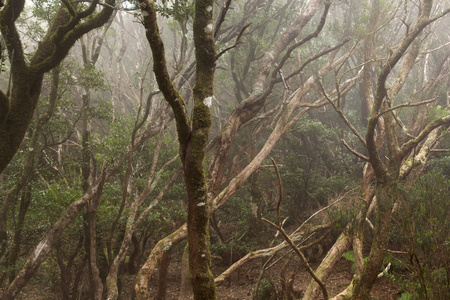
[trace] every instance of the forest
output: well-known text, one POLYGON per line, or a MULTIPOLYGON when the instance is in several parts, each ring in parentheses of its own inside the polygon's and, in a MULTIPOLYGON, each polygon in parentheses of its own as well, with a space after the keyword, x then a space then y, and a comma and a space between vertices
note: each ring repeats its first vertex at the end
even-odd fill
POLYGON ((450 0, 125 0, 0 0, 0 299, 152 299, 205 300, 224 299, 281 300, 302 299, 384 299, 421 300, 450 299, 450 67, 450 0))

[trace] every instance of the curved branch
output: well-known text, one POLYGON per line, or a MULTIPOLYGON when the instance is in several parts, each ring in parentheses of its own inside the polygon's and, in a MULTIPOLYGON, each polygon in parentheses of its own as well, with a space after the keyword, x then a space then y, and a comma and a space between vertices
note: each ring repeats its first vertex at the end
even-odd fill
MULTIPOLYGON (((318 84, 324 96, 338 114, 343 121, 347 126, 365 147, 367 147, 365 139, 362 136, 344 114, 343 112, 327 94, 323 85, 321 78, 318 79, 318 84)), ((341 97, 340 92, 338 88, 338 86, 336 86, 337 97, 337 101, 339 102, 341 97)))
POLYGON ((15 25, 16 21, 22 12, 24 8, 25 0, 17 0, 15 1, 7 1, 4 7, 0 12, 0 28, 1 34, 4 38, 10 61, 12 66, 25 66, 25 61, 22 43, 21 42, 20 36, 15 25))
POLYGON ((413 103, 409 102, 399 105, 396 106, 383 111, 378 114, 378 117, 380 117, 384 114, 404 107, 412 107, 419 106, 431 103, 435 101, 438 97, 439 96, 435 97, 435 98, 419 102, 413 103))
POLYGON ((99 2, 99 0, 93 0, 90 5, 86 10, 81 12, 76 15, 78 19, 84 18, 90 15, 94 12, 96 7, 99 2))
POLYGON ((151 0, 139 0, 141 10, 143 17, 143 24, 146 29, 146 36, 151 48, 154 57, 153 62, 153 69, 159 88, 174 112, 177 126, 178 137, 180 144, 180 149, 184 149, 181 154, 183 160, 184 159, 186 146, 191 133, 191 127, 187 112, 186 104, 176 89, 171 79, 167 68, 167 64, 165 56, 165 50, 163 42, 159 32, 159 27, 157 23, 157 17, 155 3, 151 0))
MULTIPOLYGON (((405 54, 408 48, 414 41, 427 25, 428 25, 436 19, 430 19, 429 16, 431 9, 432 1, 425 1, 421 10, 421 13, 416 23, 403 39, 395 51, 390 55, 386 64, 382 67, 377 79, 376 89, 374 95, 374 99, 369 118, 366 133, 366 139, 367 147, 371 165, 380 178, 387 174, 387 168, 382 161, 378 152, 375 141, 375 129, 378 122, 380 109, 384 99, 387 95, 386 82, 388 76, 399 61, 401 57, 405 54)), ((401 150, 400 152, 405 152, 401 150)))
POLYGON ((290 238, 287 234, 282 227, 280 227, 275 224, 264 218, 261 219, 263 220, 275 228, 282 234, 286 241, 292 248, 296 253, 300 259, 302 261, 308 272, 313 278, 320 287, 322 291, 323 297, 326 300, 328 300, 328 293, 325 285, 320 278, 316 275, 314 271, 309 264, 307 260, 303 254, 300 250, 290 238))
POLYGON ((369 158, 366 156, 358 152, 349 146, 347 142, 343 139, 341 139, 341 141, 346 148, 352 153, 358 157, 364 160, 365 161, 369 161, 369 158))
POLYGON ((76 12, 74 8, 71 3, 67 0, 61 0, 63 4, 64 4, 70 15, 74 17, 76 16, 76 12))
POLYGON ((79 38, 88 32, 104 25, 110 18, 114 10, 111 6, 114 6, 116 0, 108 0, 107 2, 110 6, 104 6, 100 13, 93 16, 93 12, 89 14, 86 14, 92 10, 87 10, 76 15, 76 17, 72 17, 65 6, 61 6, 56 15, 55 20, 43 41, 40 44, 35 54, 30 60, 30 64, 34 71, 38 73, 43 73, 47 72, 61 62, 68 53, 71 48, 79 38), (82 23, 80 20, 87 17, 90 17, 82 23))
POLYGON ((232 0, 226 0, 225 4, 224 2, 223 5, 223 6, 219 14, 219 16, 215 25, 214 32, 214 37, 216 38, 221 26, 225 20, 226 15, 230 7, 232 0))
MULTIPOLYGON (((329 47, 328 47, 312 56, 303 62, 303 64, 297 69, 289 74, 289 75, 285 76, 285 80, 288 80, 293 77, 299 74, 308 64, 317 59, 338 49, 344 45, 351 40, 350 38, 346 38, 341 42, 333 46, 329 47)), ((276 82, 281 82, 281 79, 276 79, 276 82)))
POLYGON ((285 54, 278 65, 274 70, 272 73, 273 78, 279 72, 287 60, 290 56, 293 50, 294 50, 307 42, 312 39, 317 37, 322 30, 325 24, 329 9, 331 5, 331 1, 326 1, 324 10, 320 21, 318 25, 317 26, 316 30, 288 48, 285 54))
POLYGON ((447 116, 443 118, 441 118, 430 123, 418 134, 416 138, 412 139, 405 143, 401 146, 400 151, 401 157, 405 157, 414 148, 421 142, 436 128, 443 125, 449 125, 450 123, 450 115, 447 116))
POLYGON ((252 23, 248 23, 242 28, 238 35, 236 39, 236 41, 233 45, 228 47, 223 50, 218 54, 217 54, 215 59, 217 60, 218 59, 224 54, 228 51, 238 46, 241 42, 241 38, 244 32, 252 23))

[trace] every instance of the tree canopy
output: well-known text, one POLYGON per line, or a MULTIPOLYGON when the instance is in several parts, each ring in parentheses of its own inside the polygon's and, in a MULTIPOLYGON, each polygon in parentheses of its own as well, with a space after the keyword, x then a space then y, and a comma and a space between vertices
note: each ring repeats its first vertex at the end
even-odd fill
POLYGON ((220 288, 236 270, 258 258, 264 259, 258 278, 252 281, 251 299, 299 299, 295 291, 295 271, 289 280, 285 271, 275 272, 266 265, 286 261, 290 250, 297 258, 295 269, 308 271, 308 282, 301 299, 369 299, 378 279, 386 276, 407 299, 442 299, 449 296, 448 204, 450 99, 449 8, 448 1, 315 0, 273 1, 251 0, 140 1, 8 0, 0 2, 0 300, 32 294, 36 282, 52 290, 42 297, 73 299, 166 298, 169 263, 180 265, 179 299, 221 299, 220 288), (328 281, 339 259, 353 262, 352 280, 338 290, 328 281))

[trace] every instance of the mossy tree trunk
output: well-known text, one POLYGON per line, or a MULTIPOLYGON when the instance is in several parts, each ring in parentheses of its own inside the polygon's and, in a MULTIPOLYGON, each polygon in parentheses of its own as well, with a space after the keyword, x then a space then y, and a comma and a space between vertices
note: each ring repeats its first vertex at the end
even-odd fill
MULTIPOLYGON (((408 156, 434 129, 450 122, 450 116, 443 117, 427 124, 421 132, 415 137, 400 145, 398 130, 396 130, 397 120, 391 107, 394 107, 395 98, 402 87, 416 60, 418 53, 418 46, 417 39, 426 26, 438 18, 430 18, 433 1, 425 0, 420 3, 419 15, 416 22, 381 67, 376 80, 376 86, 373 92, 373 102, 371 106, 365 138, 368 155, 368 160, 373 169, 376 178, 375 195, 377 206, 376 222, 373 234, 370 253, 361 273, 355 276, 350 286, 351 291, 346 298, 353 299, 370 299, 370 293, 374 283, 380 271, 388 244, 392 212, 395 203, 401 201, 402 195, 400 187, 404 178, 400 176, 403 163, 408 156), (377 141, 379 137, 376 132, 376 128, 382 121, 384 125, 383 139, 386 143, 387 156, 390 158, 386 162, 379 153, 379 145, 377 141), (405 56, 402 65, 389 89, 386 88, 387 79, 403 56, 405 56)), ((374 9, 378 7, 378 1, 373 1, 374 9)), ((361 226, 357 229, 362 232, 365 226, 361 226)), ((443 13, 447 14, 449 10, 443 13)))
MULTIPOLYGON (((328 102, 324 99, 319 99, 309 106, 302 103, 303 96, 314 87, 314 83, 317 79, 317 75, 312 75, 295 94, 286 108, 280 112, 281 116, 276 127, 262 148, 251 162, 235 177, 230 180, 228 186, 219 193, 219 189, 224 182, 223 179, 231 179, 223 176, 225 167, 229 154, 222 146, 233 143, 235 133, 244 124, 247 117, 251 118, 250 114, 256 114, 252 103, 256 98, 250 97, 246 103, 239 106, 230 118, 226 127, 214 141, 216 146, 211 161, 208 179, 209 197, 215 198, 210 211, 214 211, 223 204, 247 181, 249 177, 259 166, 268 155, 282 135, 292 127, 298 119, 306 113, 312 107, 320 107, 328 102), (228 125, 234 128, 229 129, 228 125), (301 107, 300 111, 296 110, 301 107)), ((309 1, 302 10, 300 15, 292 25, 281 35, 273 49, 276 53, 276 57, 269 53, 265 56, 265 63, 261 64, 261 73, 257 80, 259 84, 263 84, 270 70, 266 70, 268 62, 274 68, 273 63, 281 54, 281 48, 285 49, 295 38, 318 10, 322 1, 309 1)), ((144 299, 148 292, 149 278, 154 270, 156 265, 161 260, 161 251, 152 251, 136 279, 136 295, 142 295, 140 299, 144 299)), ((154 67, 158 82, 164 78, 163 73, 167 71, 161 68, 161 62, 165 59, 161 52, 163 45, 159 37, 155 35, 153 27, 146 25, 148 39, 152 48, 154 59, 154 67)), ((306 37, 289 49, 282 60, 284 62, 291 52, 318 35, 324 25, 330 3, 327 0, 322 16, 321 21, 317 26, 316 31, 306 37)), ((177 108, 179 96, 171 89, 164 91, 171 83, 158 85, 165 95, 166 99, 172 101, 176 109, 183 110, 184 106, 177 108)), ((311 62, 330 53, 344 45, 349 40, 344 40, 343 42, 319 52, 300 67, 300 71, 311 62)), ((326 74, 342 61, 342 58, 333 63, 327 64, 321 69, 320 74, 326 74)), ((141 7, 145 8, 145 14, 150 15, 146 19, 150 22, 156 20, 146 8, 147 3, 141 0, 141 7)), ((347 87, 341 91, 344 95, 354 84, 356 78, 346 81, 347 87)), ((269 95, 275 84, 269 84, 265 93, 269 95)), ((183 131, 185 127, 178 125, 183 122, 177 122, 178 131, 183 131)), ((159 242, 172 240, 172 234, 159 242)), ((183 225, 178 231, 186 230, 187 226, 183 225)), ((262 95, 258 100, 266 100, 262 95)), ((330 59, 334 60, 333 54, 330 59)))
MULTIPOLYGON (((188 223, 189 261, 191 280, 195 299, 216 299, 214 280, 210 268, 209 233, 208 227, 209 221, 208 188, 206 184, 204 161, 211 123, 210 105, 213 98, 213 87, 216 55, 213 26, 213 8, 214 2, 210 0, 196 0, 195 5, 193 31, 194 38, 196 65, 196 83, 193 90, 194 100, 192 123, 187 113, 186 104, 176 89, 169 75, 165 58, 164 44, 159 33, 155 5, 153 1, 140 0, 140 6, 143 13, 147 37, 153 53, 153 68, 159 87, 165 98, 171 106, 176 121, 179 144, 180 157, 183 165, 185 183, 188 199, 188 223)), ((138 295, 143 294, 138 291, 138 295)))
MULTIPOLYGON (((8 0, 0 11, 0 30, 5 42, 11 67, 11 75, 10 90, 0 92, 0 173, 7 166, 16 152, 31 121, 40 93, 44 73, 49 71, 56 66, 64 59, 75 42, 86 33, 101 26, 107 22, 113 11, 113 7, 105 6, 101 12, 92 16, 99 1, 93 1, 85 11, 77 11, 73 1, 67 1, 65 5, 61 5, 46 35, 39 45, 35 53, 28 62, 26 59, 20 36, 17 30, 15 23, 24 9, 25 0, 8 0)), ((107 0, 108 5, 114 5, 114 0, 107 0)))
MULTIPOLYGON (((112 6, 105 6, 100 12, 93 15, 99 1, 93 1, 84 11, 77 11, 75 1, 65 1, 56 14, 53 22, 50 26, 46 35, 31 58, 27 60, 18 31, 15 24, 24 9, 25 0, 8 0, 0 10, 0 31, 6 45, 10 65, 11 79, 8 89, 4 91, 0 90, 0 173, 4 170, 18 150, 31 121, 38 102, 44 74, 54 68, 64 59, 75 42, 86 33, 101 26, 107 22, 113 11, 112 6)), ((0 208, 0 250, 4 248, 7 239, 6 222, 6 216, 10 205, 10 201, 3 201, 0 208)), ((114 5, 114 0, 107 0, 108 5, 114 5)))
MULTIPOLYGON (((403 195, 401 186, 405 184, 407 174, 414 167, 408 161, 424 162, 424 158, 430 151, 431 141, 436 141, 434 134, 439 127, 450 122, 450 116, 445 116, 432 121, 423 122, 420 130, 407 137, 401 136, 401 132, 397 128, 400 122, 399 114, 395 112, 395 102, 398 94, 404 85, 412 69, 419 59, 421 54, 420 49, 425 43, 420 37, 421 32, 432 22, 449 13, 449 9, 434 17, 430 17, 433 1, 427 0, 421 1, 416 21, 411 23, 409 30, 388 56, 387 60, 380 65, 376 78, 371 67, 377 65, 373 62, 375 55, 377 30, 381 25, 385 7, 383 1, 375 0, 371 2, 371 13, 367 29, 368 35, 365 41, 363 84, 364 91, 363 98, 370 110, 365 138, 360 138, 368 153, 366 173, 362 182, 360 192, 362 203, 362 207, 353 239, 353 250, 355 257, 356 274, 349 287, 333 299, 370 299, 370 293, 376 279, 380 272, 389 241, 392 214, 395 203, 401 204, 403 195), (367 262, 363 262, 362 247, 364 240, 364 231, 367 225, 366 221, 373 207, 377 207, 375 223, 369 256, 367 262), (372 190, 369 183, 372 177, 371 172, 375 177, 376 183, 372 190), (385 147, 386 154, 381 154, 385 147)), ((333 266, 336 260, 342 253, 335 253, 322 261, 319 271, 333 266)), ((303 299, 309 299, 315 295, 315 288, 311 284, 303 299)), ((338 239, 332 250, 341 245, 349 245, 349 237, 344 240, 338 239)))

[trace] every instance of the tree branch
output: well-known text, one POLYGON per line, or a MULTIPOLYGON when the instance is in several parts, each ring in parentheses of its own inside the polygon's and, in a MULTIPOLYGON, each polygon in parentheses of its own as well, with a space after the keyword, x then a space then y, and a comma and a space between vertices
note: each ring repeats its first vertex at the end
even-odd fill
MULTIPOLYGON (((110 18, 114 10, 111 6, 105 6, 99 13, 94 15, 92 7, 94 3, 99 3, 95 0, 87 10, 77 14, 74 18, 65 7, 61 6, 57 13, 55 20, 44 39, 40 44, 35 54, 30 60, 30 64, 37 73, 45 73, 61 62, 78 39, 88 32, 104 25, 110 18), (89 17, 83 22, 80 21, 85 17, 89 17)), ((115 4, 115 0, 107 0, 106 2, 112 6, 115 4)))
POLYGON ((369 158, 366 156, 358 152, 349 146, 345 140, 343 139, 341 139, 341 141, 346 148, 352 153, 358 157, 364 160, 365 161, 369 161, 369 158))
POLYGON ((443 118, 441 118, 430 123, 418 134, 416 138, 410 140, 402 145, 400 149, 401 156, 404 157, 414 148, 429 135, 431 131, 440 126, 450 124, 450 115, 447 116, 443 118))
MULTIPOLYGON (((320 77, 318 80, 319 86, 322 92, 322 93, 338 114, 347 126, 360 141, 365 147, 367 147, 366 142, 365 140, 353 125, 346 117, 340 108, 336 106, 336 104, 330 99, 325 90, 322 81, 320 77)), ((336 89, 337 97, 337 101, 339 101, 341 96, 339 91, 339 87, 337 84, 336 89)))
POLYGON ((419 106, 431 103, 435 101, 439 96, 435 97, 435 98, 419 102, 414 103, 410 102, 399 105, 396 106, 383 111, 378 114, 378 118, 382 116, 382 115, 392 111, 396 110, 400 108, 407 107, 412 107, 419 106))
POLYGON ((248 23, 242 28, 238 35, 236 39, 236 41, 233 45, 228 47, 223 50, 218 54, 217 54, 215 59, 217 60, 224 54, 228 51, 236 47, 240 44, 241 44, 241 38, 244 32, 252 23, 248 23))
POLYGON ((276 172, 278 181, 279 189, 279 197, 277 205, 277 219, 278 225, 277 225, 264 218, 261 219, 266 222, 278 230, 283 236, 285 240, 291 247, 296 253, 306 268, 308 272, 318 284, 321 288, 323 294, 324 300, 328 300, 328 293, 324 283, 322 281, 315 273, 312 269, 307 260, 303 254, 300 250, 285 231, 282 226, 280 220, 280 207, 282 199, 282 188, 281 177, 277 166, 274 160, 271 158, 273 164, 276 172))
POLYGON ((143 17, 143 24, 146 29, 146 35, 154 57, 153 62, 153 69, 159 88, 172 109, 174 113, 180 145, 182 160, 184 160, 186 146, 191 134, 191 127, 187 112, 186 104, 176 89, 171 79, 167 68, 167 64, 165 56, 165 50, 163 42, 159 32, 159 27, 157 23, 157 17, 155 3, 151 0, 139 0, 141 10, 143 17))

